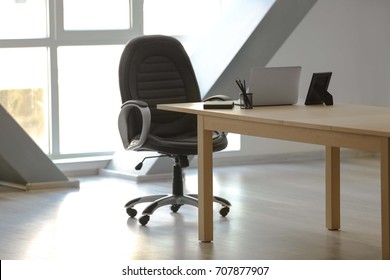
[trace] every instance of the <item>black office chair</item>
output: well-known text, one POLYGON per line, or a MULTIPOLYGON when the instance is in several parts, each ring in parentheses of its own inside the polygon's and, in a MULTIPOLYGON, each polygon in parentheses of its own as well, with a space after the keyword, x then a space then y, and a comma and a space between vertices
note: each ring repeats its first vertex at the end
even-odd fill
MULTIPOLYGON (((198 205, 197 194, 183 195, 183 179, 182 168, 189 166, 188 156, 197 154, 197 120, 195 115, 165 111, 156 109, 156 104, 195 102, 201 101, 198 85, 189 57, 180 42, 174 38, 160 35, 150 35, 148 36, 141 36, 129 41, 125 47, 120 60, 119 73, 120 90, 123 103, 118 120, 119 131, 125 149, 135 151, 155 151, 164 156, 172 157, 175 162, 173 166, 173 186, 171 195, 154 195, 136 198, 129 201, 125 206, 128 216, 135 217, 138 213, 133 207, 138 203, 150 202, 149 206, 145 208, 139 221, 143 225, 147 224, 152 213, 161 206, 170 205, 173 212, 177 212, 182 205, 186 204, 194 206, 198 205)), ((222 132, 213 132, 213 151, 223 150, 227 145, 226 135, 222 132)), ((226 200, 219 197, 214 197, 214 201, 222 205, 220 212, 221 216, 227 216, 231 204, 226 200)), ((225 100, 229 97, 220 95, 209 99, 225 100)), ((135 167, 140 170, 143 161, 135 167)))

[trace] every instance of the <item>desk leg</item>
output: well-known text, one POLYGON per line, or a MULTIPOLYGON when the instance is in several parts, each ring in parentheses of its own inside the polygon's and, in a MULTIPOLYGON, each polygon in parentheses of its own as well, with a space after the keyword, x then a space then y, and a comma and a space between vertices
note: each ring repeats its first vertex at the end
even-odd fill
POLYGON ((213 167, 212 162, 213 158, 212 151, 213 153, 212 144, 212 132, 203 128, 203 116, 198 116, 198 216, 198 220, 199 240, 203 242, 209 242, 213 240, 213 179, 212 175, 213 171, 213 167))
POLYGON ((326 146, 326 227, 330 230, 338 230, 340 227, 340 148, 336 147, 326 146))
POLYGON ((389 260, 390 258, 390 168, 390 138, 385 138, 382 143, 381 154, 381 213, 382 235, 382 258, 389 260))

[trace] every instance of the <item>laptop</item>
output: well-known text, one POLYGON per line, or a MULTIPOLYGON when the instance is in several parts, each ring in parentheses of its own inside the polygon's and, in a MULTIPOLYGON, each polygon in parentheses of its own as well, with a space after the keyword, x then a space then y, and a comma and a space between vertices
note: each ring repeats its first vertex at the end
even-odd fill
POLYGON ((292 66, 290 67, 255 67, 251 69, 250 74, 249 92, 253 93, 253 106, 289 105, 297 104, 299 92, 299 81, 302 66, 292 66))

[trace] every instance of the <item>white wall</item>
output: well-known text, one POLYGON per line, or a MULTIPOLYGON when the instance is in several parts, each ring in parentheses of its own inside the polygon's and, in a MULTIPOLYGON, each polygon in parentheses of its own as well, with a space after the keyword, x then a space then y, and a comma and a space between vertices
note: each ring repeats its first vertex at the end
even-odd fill
POLYGON ((302 65, 303 69, 301 81, 301 96, 304 97, 313 72, 332 71, 333 75, 329 88, 336 102, 343 102, 374 105, 390 106, 390 0, 319 0, 292 34, 268 64, 269 66, 290 65, 302 65))
MULTIPOLYGON (((317 2, 269 62, 266 66, 302 65, 300 88, 300 97, 304 99, 307 93, 308 86, 313 72, 333 71, 333 75, 330 83, 329 90, 333 95, 335 103, 341 102, 374 105, 390 106, 390 0, 319 0, 317 2)), ((218 158, 249 157, 247 158, 277 156, 303 154, 300 152, 322 151, 322 147, 311 145, 280 141, 270 140, 244 136, 241 153, 233 153, 219 154, 218 158)), ((255 50, 257 46, 246 46, 248 54, 250 49, 255 50)), ((249 67, 258 65, 247 65, 245 70, 249 73, 249 67)), ((257 58, 253 58, 254 64, 257 58)))

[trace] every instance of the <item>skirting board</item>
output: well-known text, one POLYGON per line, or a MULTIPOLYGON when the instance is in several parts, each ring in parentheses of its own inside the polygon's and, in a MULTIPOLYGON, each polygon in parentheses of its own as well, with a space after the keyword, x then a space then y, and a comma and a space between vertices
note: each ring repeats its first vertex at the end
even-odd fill
POLYGON ((3 186, 27 191, 34 190, 50 189, 67 188, 77 188, 77 190, 80 186, 80 182, 77 180, 72 180, 68 181, 61 181, 51 182, 31 183, 27 183, 26 185, 8 182, 2 181, 0 181, 0 186, 3 186))
MULTIPOLYGON (((324 151, 307 151, 309 152, 286 153, 282 154, 260 155, 262 156, 257 155, 252 157, 246 156, 222 157, 215 157, 213 160, 213 166, 216 167, 259 164, 276 163, 282 163, 298 161, 313 160, 324 159, 324 151)), ((118 171, 106 169, 99 169, 99 175, 103 176, 107 176, 131 180, 138 182, 142 182, 164 180, 168 180, 172 178, 172 173, 166 173, 147 175, 136 175, 118 171)), ((341 153, 341 159, 355 157, 371 157, 376 155, 372 153, 358 151, 356 150, 343 149, 341 153)), ((197 168, 197 157, 194 157, 190 164, 190 168, 197 168)))

